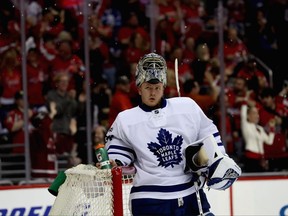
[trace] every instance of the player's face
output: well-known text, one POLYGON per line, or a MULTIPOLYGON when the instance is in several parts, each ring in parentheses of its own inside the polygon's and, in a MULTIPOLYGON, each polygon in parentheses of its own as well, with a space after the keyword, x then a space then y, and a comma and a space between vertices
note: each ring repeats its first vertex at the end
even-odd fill
POLYGON ((139 88, 139 94, 141 97, 142 103, 143 103, 148 106, 153 107, 159 105, 159 104, 164 93, 164 88, 163 83, 151 84, 147 82, 144 82, 139 88))

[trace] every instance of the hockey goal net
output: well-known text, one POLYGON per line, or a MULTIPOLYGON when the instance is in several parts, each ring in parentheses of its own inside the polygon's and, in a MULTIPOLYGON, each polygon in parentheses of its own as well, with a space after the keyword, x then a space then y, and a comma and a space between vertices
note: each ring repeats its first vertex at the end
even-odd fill
POLYGON ((67 215, 96 216, 113 215, 122 216, 131 215, 129 208, 129 195, 133 180, 134 172, 130 170, 129 174, 120 167, 118 167, 111 169, 99 169, 94 166, 81 164, 65 171, 66 177, 67 175, 65 182, 60 186, 58 195, 57 196, 52 207, 49 215, 67 215))

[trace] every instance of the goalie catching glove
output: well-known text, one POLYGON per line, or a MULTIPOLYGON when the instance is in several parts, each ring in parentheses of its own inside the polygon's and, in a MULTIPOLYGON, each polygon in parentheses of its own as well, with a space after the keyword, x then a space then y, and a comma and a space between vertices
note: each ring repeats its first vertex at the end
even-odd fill
POLYGON ((205 175, 207 179, 207 186, 214 189, 219 190, 224 190, 230 187, 237 179, 241 174, 241 168, 230 158, 222 153, 219 148, 213 135, 212 135, 205 138, 194 143, 188 145, 185 150, 186 163, 193 173, 196 173, 201 176, 205 175))

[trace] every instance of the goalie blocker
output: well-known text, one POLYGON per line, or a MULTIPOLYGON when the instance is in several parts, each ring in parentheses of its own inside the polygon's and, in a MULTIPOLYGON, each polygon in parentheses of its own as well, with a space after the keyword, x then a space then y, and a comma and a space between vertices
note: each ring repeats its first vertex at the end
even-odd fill
POLYGON ((224 190, 230 187, 237 179, 241 174, 241 168, 230 158, 222 153, 219 148, 213 135, 212 135, 203 139, 190 144, 186 147, 185 151, 186 163, 193 173, 196 173, 200 176, 205 176, 207 181, 207 186, 214 189, 219 190, 224 190))

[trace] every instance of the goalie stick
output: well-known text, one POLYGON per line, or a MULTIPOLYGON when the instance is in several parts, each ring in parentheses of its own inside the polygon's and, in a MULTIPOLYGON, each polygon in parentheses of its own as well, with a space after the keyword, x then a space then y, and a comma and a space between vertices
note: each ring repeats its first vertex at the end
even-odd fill
POLYGON ((178 75, 178 60, 179 59, 175 58, 175 65, 174 63, 175 67, 175 76, 176 86, 177 92, 179 97, 181 97, 180 90, 179 80, 178 75))
MULTIPOLYGON (((199 215, 202 216, 204 215, 203 212, 202 206, 201 199, 199 191, 199 189, 197 181, 194 181, 194 185, 195 189, 197 202, 199 211, 199 215)), ((178 70, 178 60, 179 59, 175 58, 175 64, 174 62, 175 72, 174 70, 175 74, 175 79, 176 87, 178 95, 178 97, 181 97, 179 81, 178 70)), ((203 160, 206 161, 206 158, 203 160)))

